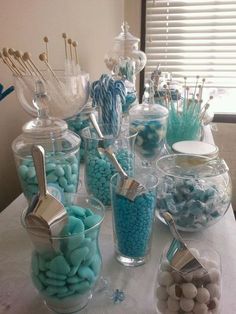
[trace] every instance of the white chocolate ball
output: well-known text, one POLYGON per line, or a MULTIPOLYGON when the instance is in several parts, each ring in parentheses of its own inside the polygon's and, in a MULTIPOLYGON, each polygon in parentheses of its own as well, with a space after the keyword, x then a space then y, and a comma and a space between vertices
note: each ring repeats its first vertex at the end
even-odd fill
POLYGON ((206 304, 196 302, 193 309, 193 313, 196 314, 208 314, 208 308, 206 304))
POLYGON ((157 308, 159 311, 163 313, 167 308, 167 302, 160 300, 158 300, 157 304, 157 308))
POLYGON ((158 299, 161 300, 166 301, 168 297, 168 294, 166 288, 162 286, 159 286, 156 290, 156 294, 158 299))
POLYGON ((167 301, 167 306, 169 310, 174 311, 178 311, 180 307, 179 301, 176 300, 170 297, 169 297, 167 301))
POLYGON ((172 285, 174 281, 172 276, 170 272, 164 271, 163 272, 159 272, 158 277, 158 282, 159 284, 164 286, 168 286, 172 285))
POLYGON ((208 273, 209 273, 209 276, 212 283, 214 283, 219 282, 220 278, 220 272, 219 270, 215 268, 211 268, 208 273))
POLYGON ((183 276, 183 277, 185 281, 190 282, 193 280, 193 273, 190 273, 183 276))
POLYGON ((210 298, 213 299, 215 297, 219 299, 221 294, 220 289, 220 288, 217 284, 213 283, 208 284, 206 285, 206 289, 208 290, 210 294, 210 298))
POLYGON ((190 283, 185 283, 181 285, 182 291, 185 298, 192 299, 196 297, 197 293, 197 289, 194 284, 190 283))
POLYGON ((205 288, 201 287, 197 289, 197 293, 196 300, 200 303, 208 303, 208 302, 210 299, 210 294, 208 290, 205 288))
POLYGON ((182 294, 182 290, 180 286, 176 284, 174 284, 170 286, 167 289, 167 291, 170 297, 176 300, 179 300, 182 294))
POLYGON ((180 303, 180 307, 183 311, 188 312, 189 312, 193 309, 194 305, 195 304, 193 299, 189 299, 182 297, 181 296, 180 303))
POLYGON ((183 280, 182 276, 177 272, 175 271, 172 272, 172 276, 173 278, 175 283, 181 283, 183 280))

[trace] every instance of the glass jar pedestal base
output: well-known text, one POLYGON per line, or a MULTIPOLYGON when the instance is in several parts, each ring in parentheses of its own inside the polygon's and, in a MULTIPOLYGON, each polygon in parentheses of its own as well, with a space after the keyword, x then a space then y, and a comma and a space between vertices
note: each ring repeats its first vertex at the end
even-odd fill
POLYGON ((66 297, 66 298, 60 300, 52 297, 51 298, 49 297, 45 298, 45 303, 48 308, 53 311, 57 313, 64 314, 70 314, 77 313, 82 310, 87 306, 89 302, 92 298, 92 293, 93 292, 89 291, 88 292, 82 295, 78 296, 74 295, 70 297, 66 297))
POLYGON ((118 262, 125 266, 130 267, 128 266, 135 267, 140 266, 146 263, 148 259, 149 256, 148 255, 141 257, 130 257, 123 255, 116 251, 115 253, 115 257, 118 262))

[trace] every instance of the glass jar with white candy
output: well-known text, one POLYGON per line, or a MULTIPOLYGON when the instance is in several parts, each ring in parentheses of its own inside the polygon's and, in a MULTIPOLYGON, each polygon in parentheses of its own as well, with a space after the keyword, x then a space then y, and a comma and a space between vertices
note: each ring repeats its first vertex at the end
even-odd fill
POLYGON ((164 314, 220 314, 221 284, 222 273, 221 268, 221 261, 219 253, 209 244, 203 242, 191 240, 185 241, 191 252, 207 270, 206 274, 201 270, 196 270, 185 275, 175 270, 170 264, 167 257, 167 252, 171 244, 166 245, 163 251, 158 270, 155 288, 155 295, 156 309, 157 313, 164 314))

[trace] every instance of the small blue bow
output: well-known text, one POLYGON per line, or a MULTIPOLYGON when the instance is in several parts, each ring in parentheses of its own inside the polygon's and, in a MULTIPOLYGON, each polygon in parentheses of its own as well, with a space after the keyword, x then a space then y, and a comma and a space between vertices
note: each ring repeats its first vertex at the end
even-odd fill
POLYGON ((14 86, 11 86, 3 92, 3 86, 0 82, 0 101, 3 99, 12 92, 14 91, 14 86))

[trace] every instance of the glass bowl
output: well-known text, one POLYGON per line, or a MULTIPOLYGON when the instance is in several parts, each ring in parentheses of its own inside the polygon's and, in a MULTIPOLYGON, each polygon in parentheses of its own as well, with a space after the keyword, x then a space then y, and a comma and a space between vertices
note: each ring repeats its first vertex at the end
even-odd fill
POLYGON ((224 215, 229 207, 231 201, 232 191, 231 181, 227 166, 224 160, 218 159, 211 160, 209 158, 197 155, 175 154, 162 157, 156 163, 159 180, 157 195, 157 217, 164 222, 159 214, 166 211, 170 212, 174 219, 178 229, 184 231, 197 231, 210 226, 220 220, 224 215))
POLYGON ((52 76, 50 72, 46 71, 41 71, 44 79, 32 75, 14 76, 14 84, 17 96, 20 103, 24 110, 32 116, 37 117, 41 108, 38 108, 34 101, 36 82, 40 80, 43 84, 46 91, 49 97, 48 106, 49 106, 48 111, 49 116, 65 119, 73 116, 78 113, 84 108, 89 96, 89 73, 82 72, 76 75, 66 75, 63 70, 53 70, 57 79, 52 76))

